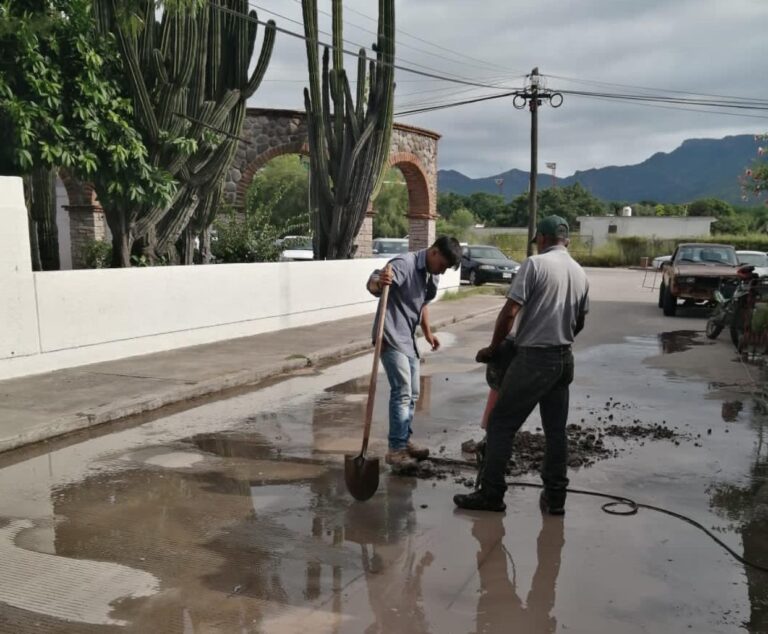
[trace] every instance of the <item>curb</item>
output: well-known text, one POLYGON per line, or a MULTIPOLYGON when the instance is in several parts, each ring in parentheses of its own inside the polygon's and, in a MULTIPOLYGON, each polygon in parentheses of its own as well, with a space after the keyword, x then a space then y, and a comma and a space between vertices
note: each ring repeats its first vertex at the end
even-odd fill
MULTIPOLYGON (((300 358, 287 360, 283 363, 263 370, 247 370, 201 381, 192 385, 176 387, 166 393, 150 397, 130 399, 121 403, 102 406, 88 413, 79 413, 58 418, 38 427, 9 438, 0 438, 0 452, 9 451, 101 425, 152 412, 167 406, 199 398, 208 397, 236 387, 254 386, 271 378, 325 362, 340 360, 371 349, 371 341, 367 338, 343 345, 318 350, 300 358)), ((454 316, 434 320, 431 325, 436 329, 498 311, 498 306, 476 311, 458 317, 454 316)))

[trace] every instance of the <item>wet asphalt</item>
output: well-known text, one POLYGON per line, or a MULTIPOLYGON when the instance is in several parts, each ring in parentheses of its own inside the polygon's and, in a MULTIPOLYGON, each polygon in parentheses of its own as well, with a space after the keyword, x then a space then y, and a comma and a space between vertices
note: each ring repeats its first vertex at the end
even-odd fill
MULTIPOLYGON (((379 491, 368 503, 353 502, 344 486, 343 455, 358 450, 371 356, 365 355, 320 371, 308 371, 253 392, 61 442, 0 455, 0 632, 283 633, 658 632, 768 632, 768 575, 744 567, 696 529, 675 519, 644 510, 632 518, 606 515, 597 499, 570 495, 564 519, 540 515, 535 489, 511 488, 504 515, 455 511, 451 499, 472 472, 448 470, 442 480, 390 476, 383 467, 379 491)), ((753 395, 762 382, 762 368, 753 360, 739 361, 724 333, 716 343, 704 339, 704 313, 693 309, 672 320, 647 301, 594 301, 588 326, 576 345, 576 379, 572 389, 571 423, 595 426, 661 425, 676 431, 674 439, 604 437, 614 455, 570 472, 572 486, 618 494, 685 513, 703 523, 744 557, 768 566, 765 403, 753 395)), ((443 350, 425 356, 415 427, 417 438, 441 457, 462 459, 461 442, 482 437, 478 424, 487 391, 483 369, 472 362, 475 350, 488 340, 493 318, 484 317, 442 331, 443 350)), ((385 449, 387 384, 380 374, 371 449, 381 456, 385 449)), ((536 412, 523 428, 535 434, 540 426, 536 412)), ((516 479, 536 483, 536 473, 523 473, 516 479)))

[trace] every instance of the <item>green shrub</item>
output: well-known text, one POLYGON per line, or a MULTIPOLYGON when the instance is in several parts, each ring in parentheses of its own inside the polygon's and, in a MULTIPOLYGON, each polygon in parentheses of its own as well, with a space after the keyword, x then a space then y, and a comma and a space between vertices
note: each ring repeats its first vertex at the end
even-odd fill
POLYGON ((98 240, 89 240, 83 247, 81 252, 83 261, 86 268, 108 268, 111 266, 112 252, 112 246, 109 242, 98 240))

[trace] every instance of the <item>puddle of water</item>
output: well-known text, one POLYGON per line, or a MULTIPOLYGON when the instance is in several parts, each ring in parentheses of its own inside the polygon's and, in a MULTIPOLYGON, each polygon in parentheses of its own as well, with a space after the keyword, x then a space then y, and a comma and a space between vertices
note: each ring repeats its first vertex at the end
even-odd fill
MULTIPOLYGON (((370 356, 316 376, 291 380, 251 395, 209 405, 0 470, 0 517, 22 506, 50 523, 56 558, 113 563, 158 579, 163 591, 146 600, 119 603, 106 617, 127 622, 124 632, 198 632, 207 631, 349 633, 370 632, 569 631, 597 632, 766 630, 768 591, 765 580, 733 563, 718 547, 681 522, 644 512, 630 519, 603 516, 594 500, 570 497, 565 521, 539 516, 535 491, 511 490, 506 515, 454 513, 450 495, 461 488, 451 481, 435 483, 383 475, 380 489, 369 503, 354 503, 345 490, 342 466, 334 463, 348 447, 358 449, 365 402, 357 398, 367 390, 370 356), (205 457, 193 464, 167 462, 162 470, 118 458, 152 448, 153 456, 201 455, 183 450, 185 444, 205 457)), ((638 418, 647 423, 668 423, 702 436, 701 447, 678 448, 668 442, 639 444, 596 470, 571 470, 572 486, 620 492, 689 514, 720 531, 728 543, 758 558, 766 541, 765 517, 755 511, 765 496, 763 470, 751 469, 754 437, 764 422, 747 401, 740 411, 731 397, 726 426, 722 400, 711 398, 708 384, 644 365, 644 360, 658 352, 657 337, 636 337, 622 344, 595 347, 578 353, 571 420, 595 419, 602 403, 621 393, 613 424, 638 418)), ((429 358, 423 366, 422 393, 414 428, 418 437, 446 455, 457 455, 462 440, 476 436, 486 388, 483 373, 466 363, 469 352, 457 345, 448 354, 429 358)), ((381 374, 373 424, 376 443, 386 442, 387 381, 381 374)), ((532 431, 541 423, 535 412, 525 428, 532 431)))
POLYGON ((190 467, 204 459, 198 454, 186 452, 169 452, 146 459, 146 464, 172 469, 190 467))
POLYGON ((694 346, 701 345, 712 345, 703 336, 702 332, 690 330, 679 330, 659 333, 658 337, 658 341, 660 352, 667 354, 687 351, 694 346))
POLYGON ((13 520, 0 530, 0 559, 3 563, 0 575, 0 602, 25 610, 53 617, 62 620, 93 624, 116 625, 127 625, 128 622, 110 617, 113 603, 121 599, 151 596, 160 591, 157 577, 143 571, 119 564, 88 560, 87 558, 70 558, 28 551, 16 546, 15 538, 22 531, 33 527, 32 521, 24 520, 13 520))

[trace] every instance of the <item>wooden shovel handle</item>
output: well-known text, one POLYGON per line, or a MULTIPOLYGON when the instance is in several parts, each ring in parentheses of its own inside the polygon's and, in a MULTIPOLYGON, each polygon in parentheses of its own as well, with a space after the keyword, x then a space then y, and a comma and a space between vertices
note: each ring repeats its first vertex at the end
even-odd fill
MULTIPOLYGON (((377 326, 372 371, 369 384, 368 397, 365 416, 365 422, 361 454, 364 457, 368 445, 372 420, 376 389, 378 368, 380 359, 388 298, 390 289, 389 285, 385 285, 382 291, 378 307, 377 326)), ((389 264, 384 270, 390 272, 389 264)))

